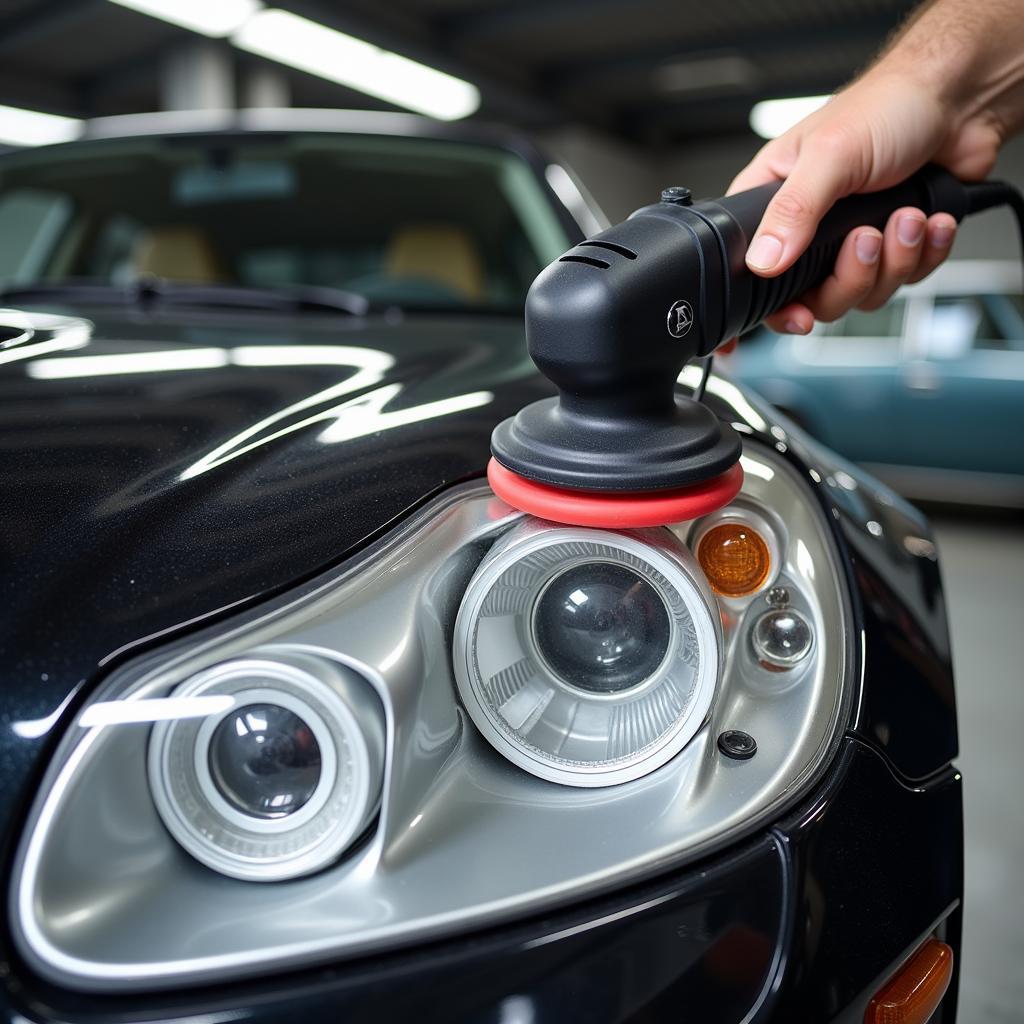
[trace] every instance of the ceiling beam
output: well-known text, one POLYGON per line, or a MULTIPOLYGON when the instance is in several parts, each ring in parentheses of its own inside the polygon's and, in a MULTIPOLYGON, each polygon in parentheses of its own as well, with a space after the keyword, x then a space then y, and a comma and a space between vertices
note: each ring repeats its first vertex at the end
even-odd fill
MULTIPOLYGON (((879 17, 875 16, 840 25, 825 23, 785 27, 769 30, 723 33, 696 41, 662 42, 652 47, 600 56, 586 56, 550 63, 539 70, 539 79, 545 89, 559 91, 571 85, 601 77, 634 73, 645 74, 669 62, 704 58, 710 53, 733 52, 756 58, 758 53, 771 52, 773 56, 840 44, 864 47, 865 59, 874 54, 888 35, 901 22, 901 17, 879 17)), ((914 6, 907 0, 906 7, 914 6)))
POLYGON ((632 105, 617 111, 611 130, 636 142, 647 145, 662 145, 679 139, 749 132, 749 110, 758 101, 788 95, 814 95, 828 93, 835 88, 835 80, 805 76, 772 83, 770 89, 759 89, 743 94, 695 99, 688 102, 665 101, 632 105))
POLYGON ((88 113, 77 91, 61 83, 39 77, 28 77, 20 72, 0 67, 0 104, 74 117, 85 117, 88 113))
POLYGON ((0 53, 9 55, 17 53, 21 48, 33 45, 58 32, 85 26, 105 0, 48 0, 36 4, 27 10, 0 22, 0 53))
POLYGON ((606 11, 623 11, 623 0, 519 0, 514 5, 447 12, 432 18, 432 24, 460 46, 484 38, 493 39, 507 33, 546 31, 581 18, 592 18, 606 11))
MULTIPOLYGON (((468 11, 462 10, 435 17, 432 24, 461 46, 471 41, 492 40, 506 34, 525 34, 569 30, 574 22, 581 20, 593 21, 604 14, 621 15, 626 12, 629 18, 646 18, 656 25, 660 7, 671 3, 685 10, 688 3, 694 5, 703 0, 668 0, 665 5, 650 2, 636 3, 633 11, 626 11, 622 0, 518 0, 517 4, 468 11)), ((922 0, 890 0, 890 9, 878 17, 893 27, 922 0)), ((828 25, 829 4, 820 4, 821 24, 828 25)), ((833 15, 831 22, 833 30, 841 27, 833 15)), ((726 32, 724 43, 728 42, 731 32, 726 32)))

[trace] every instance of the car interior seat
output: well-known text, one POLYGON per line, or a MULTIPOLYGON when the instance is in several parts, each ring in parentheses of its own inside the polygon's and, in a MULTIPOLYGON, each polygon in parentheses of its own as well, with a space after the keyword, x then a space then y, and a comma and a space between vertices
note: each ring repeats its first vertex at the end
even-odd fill
POLYGON ((464 300, 478 302, 484 297, 484 266, 478 247, 466 230, 454 224, 437 223, 433 224, 407 224, 395 231, 389 242, 385 258, 385 269, 387 276, 393 279, 413 279, 441 286, 464 300))
POLYGON ((223 283, 229 278, 210 240, 199 228, 189 225, 154 226, 142 234, 135 244, 132 256, 133 269, 136 276, 153 276, 173 281, 196 283, 223 283))

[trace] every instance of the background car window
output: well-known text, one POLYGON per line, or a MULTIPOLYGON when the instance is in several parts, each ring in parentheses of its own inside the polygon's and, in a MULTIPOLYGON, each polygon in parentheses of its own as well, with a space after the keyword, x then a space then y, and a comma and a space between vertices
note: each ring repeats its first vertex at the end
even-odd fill
POLYGON ((52 153, 42 162, 25 153, 6 165, 0 193, 0 281, 63 280, 118 285, 146 276, 193 283, 273 287, 310 284, 359 292, 378 304, 418 308, 519 311, 529 285, 540 270, 569 247, 569 239, 533 170, 517 155, 495 147, 429 139, 316 135, 287 135, 240 138, 164 138, 104 144, 57 159, 52 153))
POLYGON ((883 338, 899 339, 902 334, 906 304, 905 300, 897 298, 892 300, 880 309, 872 311, 852 310, 829 327, 827 334, 838 337, 883 338))
POLYGON ((925 352, 931 359, 960 359, 972 350, 1024 350, 1024 304, 1020 295, 996 294, 975 295, 945 295, 936 297, 923 339, 925 352))
POLYGON ((895 366, 899 360, 906 301, 899 297, 877 311, 869 312, 854 310, 836 322, 822 325, 807 336, 793 338, 794 352, 801 361, 810 365, 837 367, 862 367, 895 366))

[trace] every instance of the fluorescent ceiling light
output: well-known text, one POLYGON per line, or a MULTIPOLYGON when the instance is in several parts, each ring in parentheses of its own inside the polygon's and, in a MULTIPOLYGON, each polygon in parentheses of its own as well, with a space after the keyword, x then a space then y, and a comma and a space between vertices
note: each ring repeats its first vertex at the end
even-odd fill
POLYGON ((77 137, 82 131, 83 123, 80 119, 36 111, 0 105, 0 143, 18 146, 33 146, 68 141, 77 137))
POLYGON ((257 0, 112 0, 112 2, 210 37, 226 37, 241 26, 264 6, 257 0))
POLYGON ((827 95, 812 96, 770 100, 759 102, 752 108, 749 117, 750 127, 765 140, 775 138, 824 105, 831 97, 827 95))
POLYGON ((278 8, 257 12, 232 35, 232 42, 241 49, 338 83, 396 105, 443 120, 454 120, 468 116, 478 109, 480 102, 479 90, 471 83, 278 8))

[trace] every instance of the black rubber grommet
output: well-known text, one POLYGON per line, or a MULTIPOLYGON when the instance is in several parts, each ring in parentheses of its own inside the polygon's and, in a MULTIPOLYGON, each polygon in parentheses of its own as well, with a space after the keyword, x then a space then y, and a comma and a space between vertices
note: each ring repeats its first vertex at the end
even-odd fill
POLYGON ((738 730, 729 730, 719 735, 717 745, 722 754, 730 758, 738 760, 747 760, 753 757, 757 751, 757 744, 753 737, 746 733, 738 730))

